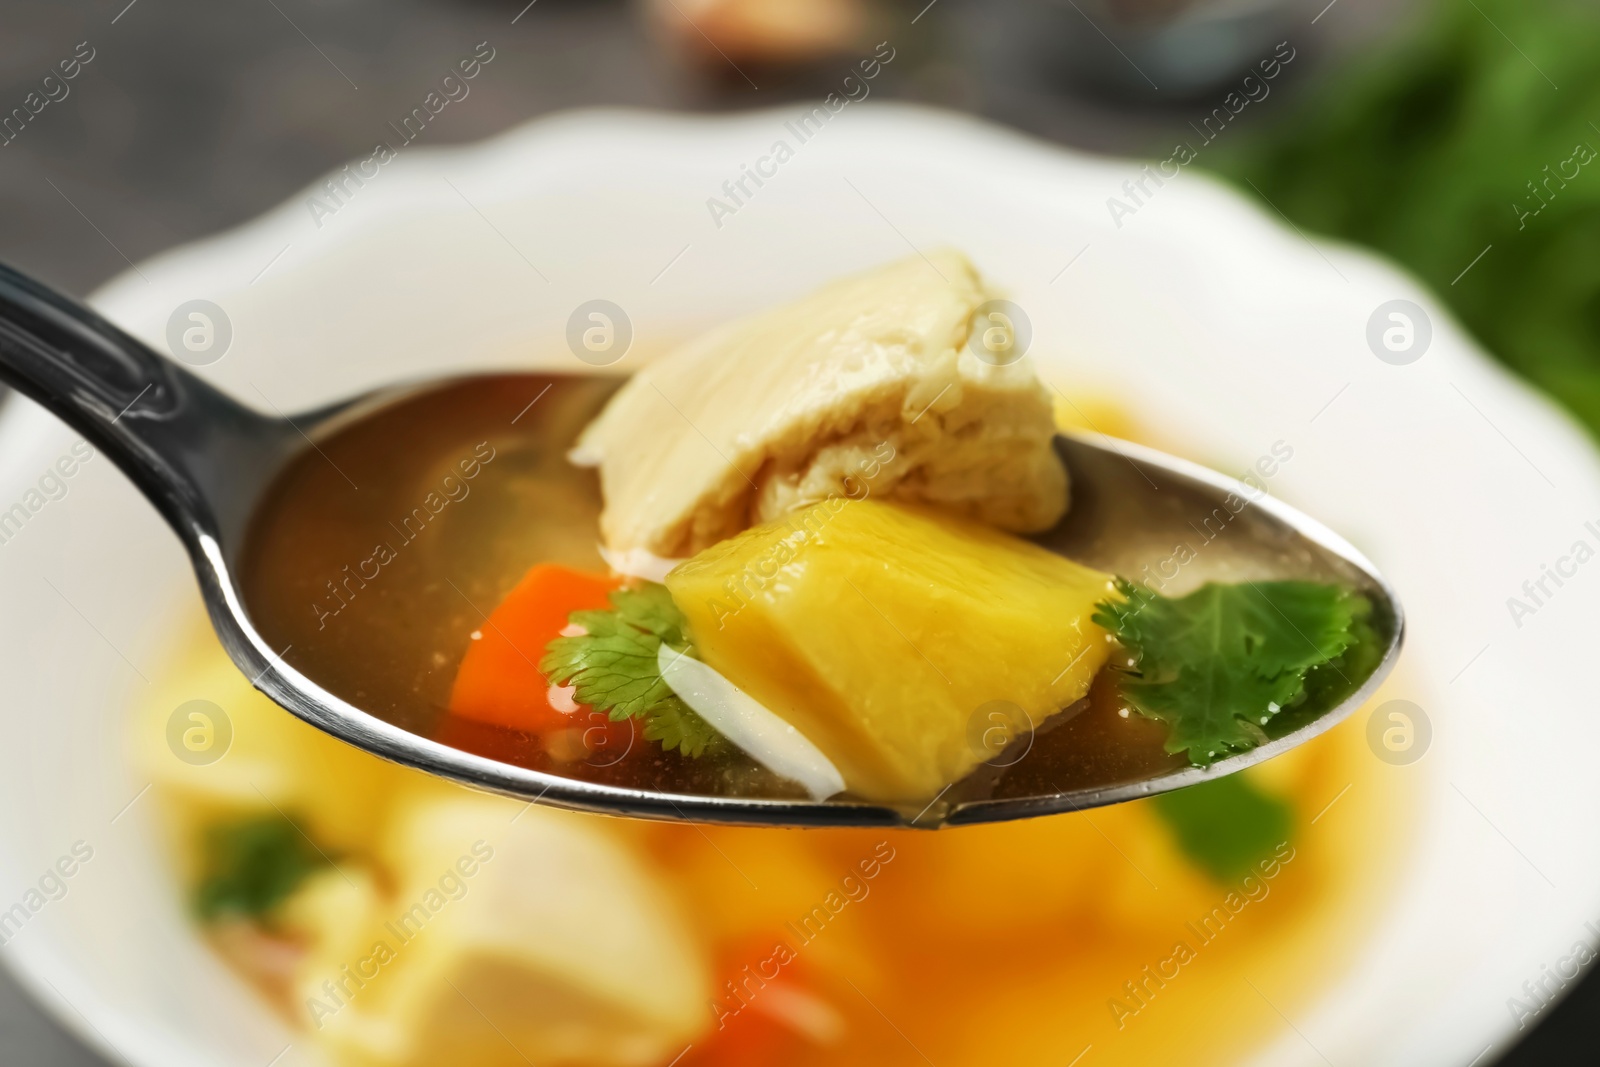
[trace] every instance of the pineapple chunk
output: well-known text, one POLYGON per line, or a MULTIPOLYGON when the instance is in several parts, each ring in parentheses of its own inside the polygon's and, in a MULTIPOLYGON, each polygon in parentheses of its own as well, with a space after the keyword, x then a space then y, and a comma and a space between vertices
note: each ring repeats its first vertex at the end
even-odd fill
POLYGON ((922 803, 996 753, 985 740, 993 708, 1021 709, 1034 726, 1084 695, 1109 653, 1108 635, 1090 619, 1097 601, 1116 595, 1112 577, 980 524, 916 506, 835 498, 716 544, 667 574, 666 584, 687 618, 701 658, 807 737, 838 767, 851 793, 883 803, 922 803))

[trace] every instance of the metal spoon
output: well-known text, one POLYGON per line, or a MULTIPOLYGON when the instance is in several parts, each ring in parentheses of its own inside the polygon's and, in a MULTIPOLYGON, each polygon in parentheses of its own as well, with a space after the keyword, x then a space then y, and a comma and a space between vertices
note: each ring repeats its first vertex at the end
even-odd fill
POLYGON ((1066 521, 1038 541, 1093 567, 1168 584, 1170 593, 1212 577, 1236 581, 1294 577, 1344 581, 1368 595, 1387 645, 1378 668, 1341 704, 1283 736, 1203 769, 1189 767, 1163 776, 1087 789, 1043 789, 1024 796, 985 797, 959 783, 919 812, 857 802, 760 799, 662 793, 588 782, 508 764, 449 747, 390 724, 335 696, 279 658, 254 625, 239 584, 239 556, 256 503, 284 467, 336 419, 397 395, 386 390, 286 421, 251 411, 76 302, 0 265, 0 377, 50 410, 113 460, 166 518, 188 550, 214 627, 230 657, 263 693, 300 718, 364 751, 475 787, 572 809, 631 816, 762 825, 929 827, 1006 820, 1083 809, 1173 790, 1263 762, 1325 731, 1359 708, 1386 676, 1398 655, 1403 629, 1402 611, 1391 587, 1353 546, 1311 518, 1233 479, 1149 448, 1098 436, 1062 436, 1056 444, 1072 475, 1073 502, 1066 521), (1180 564, 1178 545, 1204 548, 1226 531, 1227 550, 1199 551, 1180 564))

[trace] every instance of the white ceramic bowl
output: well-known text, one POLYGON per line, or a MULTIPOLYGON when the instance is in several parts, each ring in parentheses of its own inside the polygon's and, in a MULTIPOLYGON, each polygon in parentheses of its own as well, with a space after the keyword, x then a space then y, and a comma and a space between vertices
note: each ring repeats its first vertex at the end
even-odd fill
MULTIPOLYGON (((1243 471, 1280 439, 1295 451, 1269 487, 1356 541, 1399 587, 1413 627, 1399 677, 1432 722, 1432 748, 1410 768, 1418 810, 1395 815, 1414 826, 1397 889, 1349 968, 1258 1057, 1262 1064, 1466 1064, 1516 1036, 1508 1000, 1562 961, 1600 915, 1600 854, 1588 844, 1600 786, 1590 767, 1600 736, 1588 670, 1600 600, 1600 565, 1582 565, 1531 614, 1514 620, 1507 602, 1580 540, 1600 546, 1600 466, 1587 440, 1565 416, 1489 362, 1418 284, 1364 253, 1312 241, 1196 172, 1165 180, 1131 215, 1108 210, 1138 165, 1077 155, 961 118, 916 109, 852 105, 802 145, 783 110, 716 119, 589 111, 538 122, 476 148, 406 150, 325 212, 307 206, 315 188, 240 229, 159 257, 106 286, 93 301, 106 315, 161 349, 172 310, 195 297, 219 303, 233 323, 232 348, 203 374, 251 403, 293 411, 401 378, 565 360, 565 322, 578 303, 603 296, 627 309, 640 345, 792 296, 838 274, 945 243, 961 247, 1028 312, 1047 373, 1078 392, 1125 398, 1163 438, 1229 472, 1243 471), (1365 336, 1375 309, 1401 297, 1425 307, 1433 338, 1422 359, 1400 367, 1376 359, 1365 336), (722 190, 782 141, 795 151, 737 203, 722 190), (711 196, 737 209, 713 214, 711 196)), ((103 457, 75 472, 62 499, 27 496, 74 437, 26 401, 9 400, 0 414, 0 505, 43 503, 0 547, 0 718, 0 911, 10 907, 80 840, 94 853, 0 950, 0 955, 67 1025, 140 1067, 263 1067, 292 1040, 187 926, 125 738, 125 723, 196 594, 177 540, 103 457)))

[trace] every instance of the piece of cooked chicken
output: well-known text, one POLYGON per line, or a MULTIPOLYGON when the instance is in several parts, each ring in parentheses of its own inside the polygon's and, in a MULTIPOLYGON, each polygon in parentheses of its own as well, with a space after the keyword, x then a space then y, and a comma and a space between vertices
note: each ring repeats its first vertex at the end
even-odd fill
POLYGON ((1067 474, 1052 444, 1054 429, 1050 396, 1026 358, 1002 364, 980 359, 966 348, 975 313, 988 297, 972 264, 950 249, 907 259, 833 283, 792 304, 711 330, 636 374, 580 437, 572 460, 599 468, 604 497, 603 538, 612 551, 642 550, 668 558, 688 556, 749 527, 828 497, 869 495, 941 505, 1012 532, 1036 532, 1056 524, 1067 508, 1067 474))

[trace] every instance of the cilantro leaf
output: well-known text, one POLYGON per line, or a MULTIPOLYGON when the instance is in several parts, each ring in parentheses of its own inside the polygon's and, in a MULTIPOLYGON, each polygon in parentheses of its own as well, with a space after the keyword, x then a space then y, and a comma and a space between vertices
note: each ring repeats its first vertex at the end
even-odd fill
POLYGON ((206 828, 201 843, 201 877, 193 895, 193 907, 202 920, 213 921, 228 917, 261 919, 293 893, 308 876, 330 862, 293 821, 275 812, 215 824, 206 828))
POLYGON ((665 586, 647 582, 635 588, 610 593, 611 609, 572 612, 570 622, 588 631, 580 636, 558 637, 550 643, 538 667, 554 684, 574 686, 574 700, 607 714, 614 721, 632 718, 642 721, 644 737, 688 756, 699 756, 721 745, 721 735, 693 710, 663 681, 658 666, 658 649, 664 644, 680 654, 695 656, 685 620, 665 586))
POLYGON ((1367 598, 1343 586, 1297 581, 1205 585, 1183 598, 1165 598, 1121 578, 1117 585, 1126 600, 1102 602, 1094 618, 1121 642, 1133 658, 1133 670, 1122 678, 1121 693, 1138 712, 1168 725, 1167 752, 1186 752, 1192 764, 1204 767, 1228 755, 1253 748, 1268 737, 1265 729, 1280 712, 1304 702, 1311 673, 1319 690, 1330 688, 1322 675, 1330 671, 1342 678, 1340 658, 1372 633, 1366 622, 1372 608, 1367 598))

